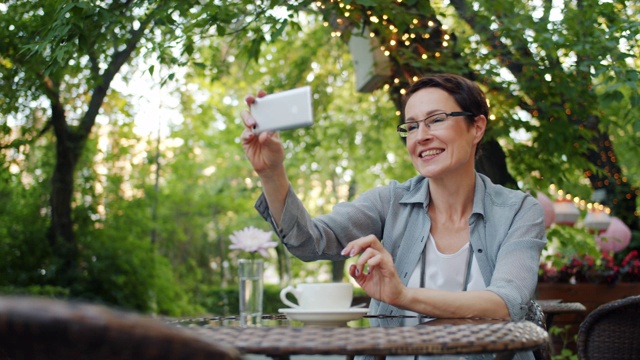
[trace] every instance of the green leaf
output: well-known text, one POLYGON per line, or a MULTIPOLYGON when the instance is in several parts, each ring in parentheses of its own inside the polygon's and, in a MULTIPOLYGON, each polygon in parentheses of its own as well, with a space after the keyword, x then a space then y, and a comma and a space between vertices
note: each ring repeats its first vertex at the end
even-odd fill
POLYGON ((281 22, 274 33, 273 32, 271 37, 273 41, 279 38, 282 34, 286 28, 290 20, 286 19, 285 20, 281 22))

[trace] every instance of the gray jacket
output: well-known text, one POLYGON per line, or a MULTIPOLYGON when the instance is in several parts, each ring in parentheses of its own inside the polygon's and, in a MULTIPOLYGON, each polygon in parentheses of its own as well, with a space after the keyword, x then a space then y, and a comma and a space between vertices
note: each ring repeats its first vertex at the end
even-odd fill
MULTIPOLYGON (((337 204, 331 213, 312 219, 290 186, 280 227, 276 227, 271 217, 264 194, 260 197, 254 206, 266 220, 271 222, 284 244, 292 254, 304 261, 345 259, 340 252, 348 242, 371 233, 382 240, 383 245, 393 257, 399 276, 406 285, 421 256, 431 224, 427 210, 429 203, 429 179, 419 175, 403 183, 393 181, 388 185, 375 188, 363 193, 354 201, 337 204)), ((523 192, 509 189, 494 184, 484 175, 476 173, 476 180, 473 209, 469 220, 471 249, 482 273, 487 290, 494 292, 506 302, 512 320, 523 320, 536 288, 540 254, 546 243, 543 208, 535 198, 523 192)), ((372 299, 370 314, 396 314, 399 309, 372 299)))

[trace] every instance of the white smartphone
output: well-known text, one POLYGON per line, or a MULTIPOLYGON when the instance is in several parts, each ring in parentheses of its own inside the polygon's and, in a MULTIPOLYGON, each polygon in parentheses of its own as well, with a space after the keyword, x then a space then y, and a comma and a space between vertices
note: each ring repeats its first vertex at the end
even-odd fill
POLYGON ((260 133, 266 131, 275 131, 291 129, 309 126, 313 125, 312 99, 310 86, 302 87, 271 94, 265 96, 261 98, 256 98, 255 102, 250 106, 251 113, 257 123, 254 133, 260 133))

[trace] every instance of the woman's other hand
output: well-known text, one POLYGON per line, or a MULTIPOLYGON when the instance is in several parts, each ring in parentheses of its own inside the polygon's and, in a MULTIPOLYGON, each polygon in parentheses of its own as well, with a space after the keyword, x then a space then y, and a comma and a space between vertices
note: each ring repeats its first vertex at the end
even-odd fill
POLYGON ((361 254, 356 263, 349 266, 349 273, 369 296, 380 301, 393 305, 398 305, 402 303, 401 299, 406 288, 398 276, 391 254, 383 247, 379 239, 373 235, 369 235, 350 242, 343 250, 342 254, 348 256, 355 256, 361 254))

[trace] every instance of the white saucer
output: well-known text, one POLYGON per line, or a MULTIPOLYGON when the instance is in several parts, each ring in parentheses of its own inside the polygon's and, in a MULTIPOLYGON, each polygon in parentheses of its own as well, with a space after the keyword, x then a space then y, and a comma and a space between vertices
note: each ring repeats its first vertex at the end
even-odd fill
POLYGON ((343 310, 317 310, 294 308, 283 308, 278 310, 279 312, 284 314, 291 320, 301 321, 307 325, 326 326, 344 326, 349 321, 360 319, 368 312, 369 308, 351 308, 343 310))

